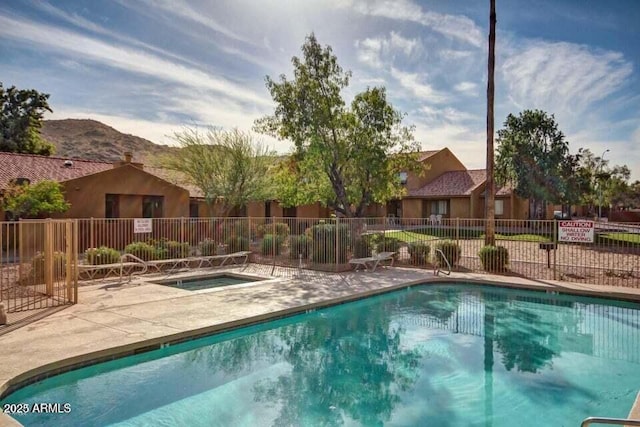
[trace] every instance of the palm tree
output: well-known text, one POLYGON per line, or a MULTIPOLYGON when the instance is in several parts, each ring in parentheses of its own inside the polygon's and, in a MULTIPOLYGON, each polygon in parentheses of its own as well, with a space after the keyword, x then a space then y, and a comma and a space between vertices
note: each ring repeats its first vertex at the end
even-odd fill
POLYGON ((486 180, 485 213, 486 222, 485 229, 485 245, 495 245, 495 191, 494 168, 494 95, 495 91, 494 82, 495 56, 495 33, 496 23, 495 0, 490 0, 490 27, 489 38, 488 61, 487 105, 487 146, 486 165, 487 175, 486 180))

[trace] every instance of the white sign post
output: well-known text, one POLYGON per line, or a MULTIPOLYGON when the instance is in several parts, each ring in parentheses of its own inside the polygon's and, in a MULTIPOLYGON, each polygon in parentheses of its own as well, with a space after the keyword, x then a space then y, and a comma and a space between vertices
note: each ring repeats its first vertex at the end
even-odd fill
POLYGON ((143 233, 152 233, 153 230, 152 225, 152 219, 150 218, 135 218, 134 221, 134 234, 143 233))
POLYGON ((559 229, 558 240, 562 242, 587 243, 594 243, 594 221, 559 221, 559 229))

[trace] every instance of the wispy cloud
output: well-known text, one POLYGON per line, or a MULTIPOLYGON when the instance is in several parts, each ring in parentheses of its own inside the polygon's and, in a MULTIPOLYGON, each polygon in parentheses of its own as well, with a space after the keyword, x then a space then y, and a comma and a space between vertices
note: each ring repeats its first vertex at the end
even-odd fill
POLYGON ((69 31, 31 21, 0 16, 0 35, 4 38, 22 41, 57 52, 66 54, 81 62, 88 61, 98 63, 104 66, 117 68, 129 72, 150 76, 158 79, 204 90, 215 91, 219 96, 264 106, 271 105, 267 99, 239 84, 220 77, 214 76, 195 68, 168 60, 146 52, 124 46, 109 43, 69 31))
POLYGON ((507 56, 502 67, 502 72, 510 97, 514 103, 522 108, 540 108, 553 112, 572 114, 580 114, 597 102, 609 97, 623 87, 633 72, 633 66, 621 53, 594 49, 581 45, 563 42, 532 41, 513 49, 507 56))
POLYGON ((423 101, 431 103, 440 103, 445 102, 448 98, 446 94, 433 88, 430 84, 423 82, 418 73, 411 73, 400 70, 392 66, 391 71, 391 76, 395 78, 401 86, 409 91, 411 95, 423 101))
POLYGON ((418 23, 449 38, 461 41, 477 47, 482 46, 483 38, 480 28, 468 17, 461 15, 442 14, 431 11, 424 11, 421 6, 409 0, 377 0, 373 1, 355 0, 338 1, 337 6, 347 7, 361 14, 418 23))
POLYGON ((385 36, 356 40, 355 45, 358 61, 372 68, 378 68, 392 63, 397 55, 401 54, 407 57, 417 54, 421 47, 421 43, 419 39, 413 38, 406 38, 393 31, 387 36, 385 36))
POLYGON ((454 86, 454 90, 460 93, 467 95, 474 96, 478 94, 478 86, 476 83, 467 81, 462 81, 464 82, 459 83, 454 86))

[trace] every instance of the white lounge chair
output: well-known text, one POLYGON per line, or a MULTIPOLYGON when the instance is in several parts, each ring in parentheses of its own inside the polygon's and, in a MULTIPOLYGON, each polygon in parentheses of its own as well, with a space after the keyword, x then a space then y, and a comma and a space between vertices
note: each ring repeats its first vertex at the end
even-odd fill
POLYGON ((381 252, 381 253, 374 255, 370 257, 357 258, 353 258, 349 260, 349 264, 355 265, 355 271, 357 271, 360 267, 364 267, 367 271, 375 271, 379 264, 384 261, 391 261, 390 265, 393 266, 395 252, 381 252))
POLYGON ((223 266, 229 261, 236 265, 242 265, 246 265, 248 258, 252 251, 240 251, 234 253, 222 255, 201 256, 191 259, 198 262, 199 262, 198 268, 202 268, 206 264, 213 268, 214 262, 218 260, 222 260, 219 266, 223 266), (238 264, 237 259, 242 259, 243 257, 242 263, 238 264))
POLYGON ((139 258, 130 254, 125 254, 121 256, 119 263, 103 264, 94 265, 92 264, 77 264, 79 279, 92 280, 100 273, 104 273, 103 278, 113 274, 118 273, 121 281, 124 274, 128 275, 129 281, 134 273, 143 274, 147 271, 148 266, 146 262, 139 258), (138 267, 142 270, 138 272, 135 271, 138 267), (130 259, 132 261, 126 261, 130 259))

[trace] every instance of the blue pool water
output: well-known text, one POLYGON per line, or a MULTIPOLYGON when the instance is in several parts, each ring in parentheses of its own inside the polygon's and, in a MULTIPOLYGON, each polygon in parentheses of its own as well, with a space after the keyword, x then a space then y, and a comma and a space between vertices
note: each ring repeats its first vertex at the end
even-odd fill
POLYGON ((69 426, 115 425, 120 426, 320 426, 356 425, 449 426, 578 426, 586 416, 626 417, 640 386, 640 308, 638 304, 497 288, 463 285, 455 286, 421 286, 197 340, 72 371, 23 388, 0 403, 70 403, 71 413, 15 416, 24 425, 69 426))
POLYGON ((239 277, 227 275, 218 275, 214 276, 180 279, 174 279, 165 281, 157 282, 159 284, 173 287, 185 290, 195 291, 233 285, 249 283, 257 281, 258 279, 243 277, 239 277))

